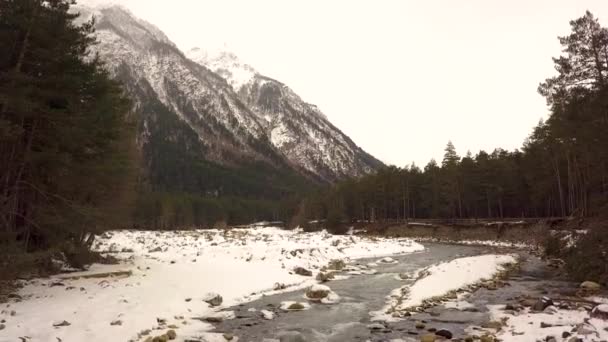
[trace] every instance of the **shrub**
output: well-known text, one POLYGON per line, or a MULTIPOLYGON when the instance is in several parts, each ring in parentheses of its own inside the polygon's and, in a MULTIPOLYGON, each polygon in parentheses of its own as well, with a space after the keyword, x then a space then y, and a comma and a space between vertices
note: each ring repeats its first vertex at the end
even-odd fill
POLYGON ((608 230, 604 229, 595 229, 590 231, 579 239, 576 245, 565 255, 566 268, 569 274, 577 281, 584 281, 589 280, 594 281, 608 285, 608 230))

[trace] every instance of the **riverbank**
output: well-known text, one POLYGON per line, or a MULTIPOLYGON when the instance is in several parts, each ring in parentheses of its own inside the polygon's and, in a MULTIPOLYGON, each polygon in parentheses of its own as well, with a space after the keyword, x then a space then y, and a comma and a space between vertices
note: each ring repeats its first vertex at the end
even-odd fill
POLYGON ((16 341, 27 335, 27 341, 143 341, 150 337, 176 334, 178 340, 209 328, 209 323, 197 319, 214 313, 222 308, 253 300, 262 296, 303 288, 316 283, 315 277, 322 267, 337 259, 346 261, 356 258, 399 255, 423 250, 423 246, 408 239, 349 236, 335 236, 325 232, 307 233, 298 230, 288 231, 275 228, 157 232, 149 231, 119 231, 106 233, 95 243, 95 250, 122 260, 118 265, 92 265, 87 271, 65 273, 46 278, 35 279, 22 284, 23 288, 10 298, 8 303, 2 304, 0 341, 16 341))

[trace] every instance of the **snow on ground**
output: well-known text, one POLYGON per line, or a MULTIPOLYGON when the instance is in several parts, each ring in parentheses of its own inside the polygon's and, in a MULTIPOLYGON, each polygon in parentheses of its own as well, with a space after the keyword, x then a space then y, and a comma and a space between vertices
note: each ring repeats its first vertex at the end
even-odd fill
POLYGON ((411 285, 407 285, 394 291, 389 298, 389 303, 382 311, 373 313, 374 320, 385 320, 390 321, 395 319, 392 315, 392 311, 406 311, 422 305, 426 299, 442 296, 466 286, 475 284, 484 280, 490 279, 499 272, 503 270, 507 264, 515 263, 517 259, 512 255, 497 255, 489 254, 455 259, 448 262, 440 263, 418 271, 419 279, 411 285))
POLYGON ((277 228, 245 229, 160 232, 144 231, 121 231, 111 232, 100 238, 95 248, 124 259, 123 263, 116 265, 94 265, 86 272, 65 274, 29 282, 19 293, 25 300, 21 302, 0 305, 0 319, 6 319, 5 328, 0 334, 0 342, 17 341, 19 337, 29 336, 28 341, 117 341, 138 340, 138 333, 146 329, 165 328, 152 331, 152 335, 160 335, 174 324, 179 341, 211 326, 193 318, 211 316, 221 308, 254 299, 263 293, 268 294, 302 288, 315 284, 314 276, 318 269, 333 259, 350 259, 368 257, 381 257, 423 250, 424 246, 407 239, 369 239, 356 236, 334 236, 325 232, 311 233, 281 230, 277 228), (217 293, 223 297, 222 305, 214 308, 202 300, 209 298, 209 293, 217 293), (313 271, 313 277, 299 276, 292 271, 296 267, 303 267, 313 271), (118 271, 128 271, 113 277, 85 278, 90 275, 118 271), (69 326, 54 327, 53 323, 68 322, 69 326))
POLYGON ((531 313, 528 309, 516 315, 509 314, 502 310, 504 306, 489 306, 493 319, 499 321, 504 318, 508 318, 506 325, 496 337, 502 340, 511 342, 548 341, 547 337, 552 336, 560 342, 564 332, 572 334, 566 340, 575 337, 581 338, 584 341, 608 341, 608 321, 603 321, 599 319, 589 319, 589 315, 586 310, 564 310, 555 308, 554 312, 546 313, 531 313))
POLYGON ((443 243, 463 245, 480 246, 500 247, 511 248, 528 249, 534 246, 524 243, 490 240, 453 240, 441 239, 429 237, 424 238, 411 238, 415 241, 420 242, 430 242, 443 243))

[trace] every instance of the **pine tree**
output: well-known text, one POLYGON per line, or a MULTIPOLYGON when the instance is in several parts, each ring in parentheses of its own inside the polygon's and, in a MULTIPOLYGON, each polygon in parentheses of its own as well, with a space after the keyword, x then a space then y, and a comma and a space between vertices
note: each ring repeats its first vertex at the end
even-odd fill
POLYGON ((5 242, 18 241, 25 250, 48 247, 66 240, 82 244, 89 240, 89 233, 111 224, 103 208, 116 208, 117 203, 128 205, 121 200, 130 197, 131 185, 128 181, 136 153, 131 126, 127 119, 129 105, 119 85, 111 79, 98 58, 90 54, 90 48, 94 43, 92 22, 79 26, 74 24, 77 15, 69 12, 71 0, 0 0, 0 45, 7 48, 0 62, 0 152, 2 165, 0 189, 0 214, 4 226, 5 242))

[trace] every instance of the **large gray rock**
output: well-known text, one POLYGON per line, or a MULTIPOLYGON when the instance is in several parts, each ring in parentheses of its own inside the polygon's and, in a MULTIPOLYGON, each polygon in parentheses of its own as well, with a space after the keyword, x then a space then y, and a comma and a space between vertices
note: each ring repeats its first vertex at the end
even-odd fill
POLYGON ((591 315, 592 318, 596 318, 604 320, 608 320, 608 304, 602 304, 597 306, 592 310, 591 315))
POLYGON ((218 294, 214 293, 209 293, 211 294, 207 294, 203 299, 203 301, 207 303, 211 306, 214 307, 219 306, 222 304, 223 300, 222 296, 218 294))
POLYGON ((297 275, 308 276, 312 276, 312 272, 311 271, 306 269, 302 267, 297 267, 295 268, 294 269, 294 273, 299 274, 297 275))

